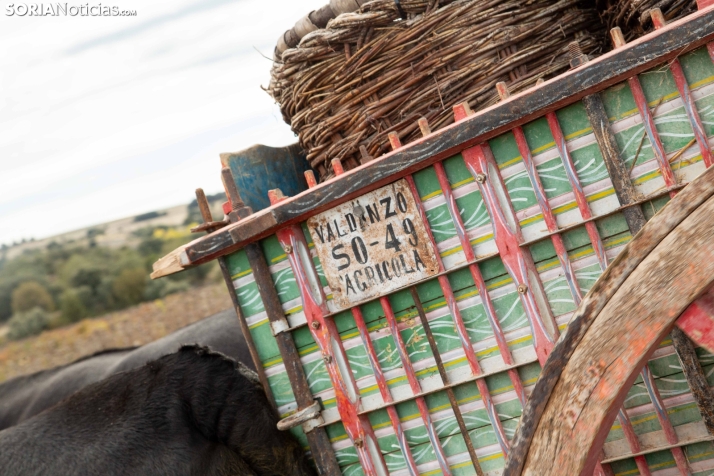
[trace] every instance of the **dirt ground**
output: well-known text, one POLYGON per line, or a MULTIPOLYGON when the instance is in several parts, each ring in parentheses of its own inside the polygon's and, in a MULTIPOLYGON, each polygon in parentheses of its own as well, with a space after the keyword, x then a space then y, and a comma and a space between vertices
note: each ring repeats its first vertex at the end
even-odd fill
POLYGON ((95 318, 87 319, 67 327, 46 331, 39 335, 19 341, 5 343, 0 348, 0 382, 19 375, 32 373, 45 369, 69 363, 81 357, 102 350, 140 345, 150 342, 189 324, 231 307, 231 300, 223 283, 193 289, 189 291, 168 296, 164 299, 138 305, 134 307, 95 318))

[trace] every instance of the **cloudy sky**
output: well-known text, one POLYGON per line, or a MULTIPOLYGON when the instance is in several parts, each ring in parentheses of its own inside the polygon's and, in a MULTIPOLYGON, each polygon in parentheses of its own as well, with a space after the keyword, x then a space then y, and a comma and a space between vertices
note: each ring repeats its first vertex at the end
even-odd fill
POLYGON ((210 194, 221 190, 218 153, 244 149, 256 143, 279 146, 297 141, 269 96, 259 88, 269 81, 270 61, 259 54, 271 57, 276 38, 306 13, 325 4, 327 0, 106 0, 100 4, 138 12, 136 17, 7 16, 8 10, 24 12, 16 1, 0 0, 0 244, 31 237, 37 238, 191 201, 195 187, 202 187, 210 194))

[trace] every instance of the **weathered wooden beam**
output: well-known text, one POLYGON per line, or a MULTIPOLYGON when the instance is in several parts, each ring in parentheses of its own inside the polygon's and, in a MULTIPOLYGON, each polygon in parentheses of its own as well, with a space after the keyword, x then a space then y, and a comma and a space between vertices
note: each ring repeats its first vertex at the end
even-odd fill
MULTIPOLYGON (((619 150, 608 120, 601 97, 596 94, 585 96, 582 101, 591 124, 596 139, 618 199, 621 205, 632 205, 638 201, 638 194, 630 179, 628 170, 621 159, 619 150)), ((623 208, 622 213, 633 236, 645 225, 646 220, 640 205, 623 208)))
MULTIPOLYGON (((278 407, 268 380, 247 322, 241 309, 228 266, 226 257, 219 257, 218 263, 229 292, 243 336, 247 344, 251 358, 257 374, 267 396, 276 411, 278 407)), ((199 188, 195 192, 198 206, 203 220, 204 229, 209 232, 213 231, 213 228, 205 226, 214 223, 209 204, 203 189, 199 188)))
POLYGON ((248 243, 274 233, 277 229, 300 221, 353 198, 378 188, 507 131, 608 87, 714 40, 714 8, 708 8, 671 24, 624 47, 604 55, 579 68, 575 69, 480 112, 467 120, 449 126, 426 137, 368 163, 272 207, 185 246, 186 262, 180 261, 183 268, 197 265, 242 248, 248 243))
POLYGON ((691 340, 678 327, 674 327, 671 334, 675 349, 682 365, 683 372, 697 404, 708 433, 714 436, 714 400, 703 370, 700 363, 691 340))

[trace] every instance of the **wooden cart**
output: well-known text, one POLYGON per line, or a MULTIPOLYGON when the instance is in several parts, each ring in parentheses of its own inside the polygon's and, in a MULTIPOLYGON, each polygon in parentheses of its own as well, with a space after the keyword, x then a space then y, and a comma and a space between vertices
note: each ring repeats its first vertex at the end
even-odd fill
POLYGON ((308 174, 310 189, 292 197, 268 190, 272 206, 255 213, 244 205, 229 169, 223 171, 230 207, 227 227, 204 214, 209 233, 155 263, 153 278, 219 259, 263 383, 290 430, 308 447, 321 474, 631 475, 714 475, 714 297, 708 292, 714 276, 714 159, 714 7, 703 6, 699 12, 667 26, 654 14, 657 31, 627 45, 615 34, 617 49, 590 62, 573 47, 572 71, 512 97, 501 87, 502 103, 473 115, 464 104, 454 107, 456 123, 433 133, 422 120, 423 139, 403 146, 391 135, 392 152, 317 186, 308 174))

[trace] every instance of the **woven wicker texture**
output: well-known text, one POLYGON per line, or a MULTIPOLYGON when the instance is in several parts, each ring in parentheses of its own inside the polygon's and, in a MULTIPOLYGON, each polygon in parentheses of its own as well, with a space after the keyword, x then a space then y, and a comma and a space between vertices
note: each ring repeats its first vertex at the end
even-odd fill
POLYGON ((649 9, 660 8, 666 20, 673 21, 689 14, 697 10, 696 0, 600 0, 597 5, 603 21, 609 29, 620 26, 625 37, 629 41, 653 30, 653 26, 649 16, 649 9))
POLYGON ((308 33, 297 46, 282 52, 282 61, 274 64, 269 92, 280 105, 284 118, 298 135, 310 161, 323 179, 332 175, 330 159, 340 158, 346 170, 355 167, 361 162, 360 146, 364 146, 370 158, 389 151, 388 132, 396 131, 404 144, 421 136, 416 122, 421 116, 427 118, 434 131, 453 122, 452 106, 466 100, 474 111, 497 102, 496 82, 506 81, 513 93, 535 84, 538 78, 555 76, 568 68, 568 44, 577 38, 584 53, 592 55, 600 52, 606 34, 594 10, 578 9, 576 0, 460 0, 444 5, 433 0, 400 0, 401 13, 393 0, 376 0, 363 4, 358 12, 341 14, 325 27, 308 33))

